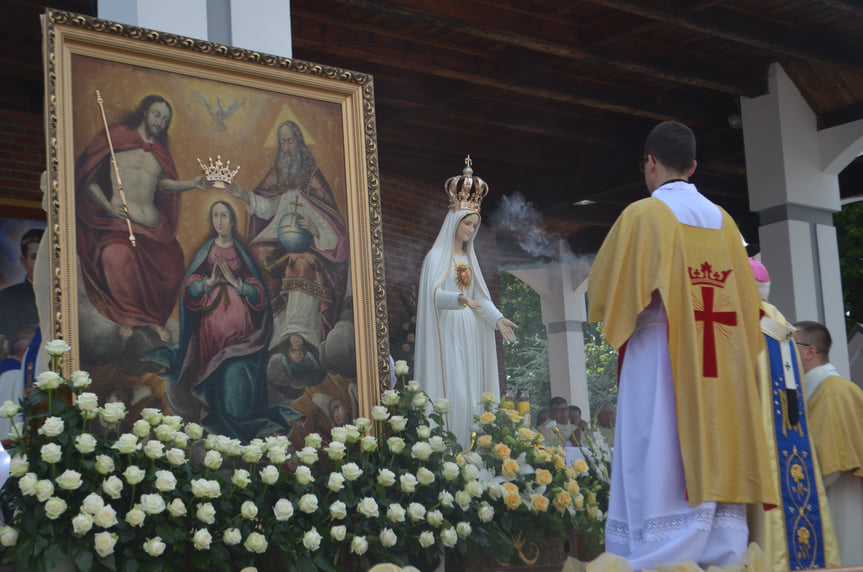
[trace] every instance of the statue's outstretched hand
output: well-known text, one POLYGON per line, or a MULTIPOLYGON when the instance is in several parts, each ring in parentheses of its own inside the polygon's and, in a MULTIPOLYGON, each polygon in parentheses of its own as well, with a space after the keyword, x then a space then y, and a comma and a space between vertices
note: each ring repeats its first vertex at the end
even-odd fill
POLYGON ((501 333, 502 337, 507 341, 514 342, 516 339, 514 332, 514 328, 517 328, 518 326, 510 320, 504 317, 503 317, 498 320, 497 324, 497 328, 501 333))

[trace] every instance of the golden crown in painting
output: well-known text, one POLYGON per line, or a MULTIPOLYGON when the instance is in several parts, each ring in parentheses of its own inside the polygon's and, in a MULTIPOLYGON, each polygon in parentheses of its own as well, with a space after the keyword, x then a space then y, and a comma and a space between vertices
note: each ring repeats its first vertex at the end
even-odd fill
POLYGON ((199 158, 197 159, 206 180, 213 183, 215 187, 222 188, 226 188, 233 180, 240 168, 239 164, 235 169, 231 170, 231 164, 229 159, 224 165, 219 154, 216 159, 215 164, 210 156, 208 165, 203 164, 199 158))
POLYGON ((488 186, 486 182, 480 178, 473 175, 472 161, 469 155, 465 160, 465 166, 462 175, 449 178, 445 184, 445 190, 449 197, 449 208, 453 210, 472 210, 479 211, 481 202, 488 192, 488 186))

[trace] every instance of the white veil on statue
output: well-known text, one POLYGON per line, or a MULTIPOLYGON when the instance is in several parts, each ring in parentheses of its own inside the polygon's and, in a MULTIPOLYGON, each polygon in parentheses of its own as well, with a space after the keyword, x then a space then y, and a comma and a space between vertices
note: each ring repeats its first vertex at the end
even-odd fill
MULTIPOLYGON (((462 291, 456 289, 453 277, 455 235, 460 222, 471 214, 479 215, 479 202, 485 192, 475 202, 455 200, 450 190, 452 208, 448 212, 434 244, 425 257, 421 273, 417 304, 415 376, 427 393, 434 399, 445 397, 451 402, 452 408, 448 416, 448 429, 455 434, 461 446, 469 446, 474 414, 480 412, 477 406, 482 392, 489 392, 499 398, 499 382, 494 331, 497 321, 503 317, 492 301, 475 254, 474 240, 479 229, 479 221, 470 239, 464 243, 465 258, 470 267, 469 289, 462 291), (481 305, 475 309, 463 306, 457 299, 463 293, 481 305)), ((477 185, 487 189, 481 179, 473 178, 477 185)), ((465 170, 465 178, 473 173, 469 166, 465 170)))

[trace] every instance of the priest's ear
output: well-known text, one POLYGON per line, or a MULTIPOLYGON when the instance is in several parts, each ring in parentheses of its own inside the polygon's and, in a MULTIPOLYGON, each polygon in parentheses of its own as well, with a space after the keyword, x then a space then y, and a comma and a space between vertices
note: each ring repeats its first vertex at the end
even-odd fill
POLYGON ((697 161, 695 160, 694 159, 692 165, 690 168, 688 173, 687 178, 691 177, 695 171, 697 166, 697 161))

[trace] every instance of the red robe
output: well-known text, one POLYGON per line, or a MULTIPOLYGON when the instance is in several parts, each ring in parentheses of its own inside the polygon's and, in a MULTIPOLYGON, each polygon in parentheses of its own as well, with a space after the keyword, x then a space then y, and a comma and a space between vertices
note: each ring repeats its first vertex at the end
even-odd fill
MULTIPOLYGON (((89 300, 105 316, 116 323, 127 326, 164 325, 177 301, 184 272, 183 252, 176 238, 180 207, 180 197, 157 190, 153 202, 161 216, 160 224, 152 228, 131 222, 138 246, 131 246, 125 221, 109 215, 90 198, 86 186, 92 182, 98 183, 109 199, 113 179, 106 135, 102 133, 91 141, 78 158, 76 166, 76 193, 77 245, 83 279, 89 300)), ((176 180, 178 176, 171 154, 162 143, 147 144, 135 129, 122 123, 110 126, 111 137, 115 153, 140 148, 152 154, 168 178, 176 180)))

